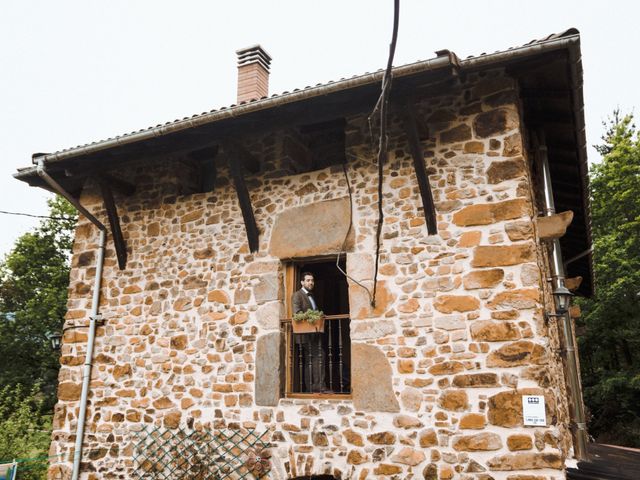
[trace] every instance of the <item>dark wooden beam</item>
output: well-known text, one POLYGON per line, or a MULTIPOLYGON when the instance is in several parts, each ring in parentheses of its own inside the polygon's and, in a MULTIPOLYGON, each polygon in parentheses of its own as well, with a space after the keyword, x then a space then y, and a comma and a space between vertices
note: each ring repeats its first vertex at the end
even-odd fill
POLYGON ((571 100, 571 90, 567 89, 559 89, 537 88, 523 88, 520 90, 520 94, 523 98, 530 99, 558 99, 562 100, 566 99, 571 100))
POLYGON ((112 175, 107 173, 99 175, 105 182, 107 182, 112 189, 126 196, 130 196, 134 194, 136 190, 136 186, 124 180, 118 178, 112 175))
POLYGON ((108 218, 114 242, 119 269, 123 271, 126 267, 127 257, 126 244, 122 234, 117 210, 109 181, 102 176, 98 176, 97 181, 100 187, 108 218))
POLYGON ((424 163, 424 155, 419 136, 416 115, 411 101, 404 102, 403 116, 404 127, 408 137, 409 144, 420 192, 427 228, 428 234, 433 235, 437 234, 437 225, 436 212, 429 180, 424 163))
POLYGON ((246 153, 245 149, 235 141, 226 141, 223 146, 227 158, 230 174, 232 178, 244 220, 246 232, 250 250, 253 254, 259 250, 259 231, 256 222, 248 190, 244 179, 243 168, 243 158, 246 153))

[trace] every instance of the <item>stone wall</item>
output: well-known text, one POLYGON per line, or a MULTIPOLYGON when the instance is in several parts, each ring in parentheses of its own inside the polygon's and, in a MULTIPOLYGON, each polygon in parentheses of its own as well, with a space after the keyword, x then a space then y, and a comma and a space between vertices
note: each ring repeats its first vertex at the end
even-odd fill
MULTIPOLYGON (((278 369, 279 319, 284 309, 283 263, 279 257, 335 253, 348 226, 347 187, 341 166, 295 175, 278 163, 278 135, 256 138, 250 147, 268 173, 247 179, 260 233, 260 253, 249 254, 241 213, 232 186, 223 170, 213 192, 181 196, 181 189, 192 173, 177 159, 140 165, 122 174, 140 185, 134 197, 116 198, 130 254, 126 271, 119 272, 112 247, 107 251, 100 307, 106 323, 98 329, 88 415, 83 478, 131 478, 134 433, 149 425, 213 429, 242 427, 268 431, 274 446, 271 479, 325 473, 344 479, 385 478, 535 479, 564 478, 562 470, 571 445, 566 400, 556 327, 545 323, 543 312, 551 300, 543 280, 547 260, 535 237, 533 190, 514 83, 499 71, 460 80, 448 93, 420 104, 421 135, 438 215, 438 235, 428 237, 407 142, 398 119, 391 120, 390 157, 385 169, 383 229, 377 306, 371 310, 365 289, 351 282, 353 398, 341 400, 279 399, 273 367, 278 369), (313 209, 318 219, 333 225, 340 234, 305 243, 273 229, 293 208, 313 209), (540 394, 546 397, 548 427, 523 427, 521 394, 540 394)), ((366 116, 354 116, 347 123, 348 174, 353 190, 353 235, 346 258, 349 274, 372 288, 377 197, 375 156, 369 143, 366 116)), ((50 471, 50 478, 64 478, 69 474, 86 340, 83 328, 65 332, 51 454, 66 454, 50 471)), ((97 230, 82 220, 77 228, 66 325, 87 324, 94 273, 97 230)), ((89 184, 81 200, 93 211, 105 215, 95 189, 89 184)))

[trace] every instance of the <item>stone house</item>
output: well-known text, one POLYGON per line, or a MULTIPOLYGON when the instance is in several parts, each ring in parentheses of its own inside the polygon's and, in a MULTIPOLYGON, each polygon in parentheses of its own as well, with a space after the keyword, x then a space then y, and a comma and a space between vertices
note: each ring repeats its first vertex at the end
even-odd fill
POLYGON ((581 393, 571 379, 571 355, 561 355, 574 334, 555 313, 553 291, 564 286, 564 266, 577 294, 589 295, 592 284, 579 33, 571 30, 504 51, 461 59, 445 50, 432 59, 394 68, 388 127, 388 155, 381 178, 382 197, 378 197, 377 124, 368 120, 378 98, 383 71, 267 97, 270 57, 259 46, 239 51, 239 104, 118 137, 34 158, 35 166, 22 169, 14 176, 33 185, 64 193, 83 210, 76 231, 51 451, 50 478, 164 478, 164 468, 177 468, 182 478, 236 478, 263 467, 266 478, 564 479, 564 468, 579 452, 581 393), (315 273, 317 298, 327 317, 320 355, 327 388, 313 393, 304 380, 307 363, 291 332, 291 298, 305 270, 315 273), (228 450, 235 461, 208 477, 186 460, 197 458, 210 474, 224 454, 206 449, 204 438, 217 438, 218 432, 251 433, 263 442, 228 450), (523 397, 545 405, 534 426, 524 413, 523 397), (188 438, 197 454, 192 458, 176 444, 188 438), (378 239, 379 205, 385 218, 378 239))

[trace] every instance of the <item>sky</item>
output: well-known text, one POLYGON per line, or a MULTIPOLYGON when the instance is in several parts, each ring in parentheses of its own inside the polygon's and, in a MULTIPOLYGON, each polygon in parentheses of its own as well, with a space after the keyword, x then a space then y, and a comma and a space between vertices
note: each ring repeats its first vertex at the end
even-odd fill
MULTIPOLYGON (((98 140, 232 104, 236 94, 236 49, 260 43, 271 56, 270 94, 380 69, 386 65, 393 18, 393 0, 276 0, 236 0, 232 2, 216 0, 112 0, 105 2, 82 0, 6 0, 0 16, 0 211, 45 215, 48 194, 11 178, 17 168, 30 165, 33 152, 51 152, 98 140)), ((574 27, 581 31, 587 137, 589 145, 598 143, 603 132, 602 122, 617 108, 626 113, 640 107, 639 68, 638 62, 640 2, 629 0, 548 0, 524 1, 472 0, 440 2, 425 0, 401 0, 398 40, 394 66, 434 57, 437 50, 450 49, 461 58, 501 50, 574 27)), ((32 218, 0 214, 0 257, 9 252, 16 239, 39 223, 32 218)), ((591 162, 600 159, 591 146, 588 153, 591 162)))

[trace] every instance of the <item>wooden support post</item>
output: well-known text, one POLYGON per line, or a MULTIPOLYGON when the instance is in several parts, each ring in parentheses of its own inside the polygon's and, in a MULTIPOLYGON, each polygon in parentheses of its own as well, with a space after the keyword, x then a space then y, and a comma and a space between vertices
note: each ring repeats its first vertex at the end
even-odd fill
POLYGON ((420 192, 427 228, 428 235, 433 235, 437 234, 437 224, 435 206, 428 176, 425 169, 423 152, 418 133, 417 123, 415 113, 411 101, 407 101, 404 105, 403 109, 405 130, 407 134, 409 144, 420 192))
POLYGON ((119 269, 123 271, 126 267, 127 257, 126 244, 122 234, 118 214, 109 180, 108 180, 101 176, 97 178, 99 184, 106 210, 114 242, 119 269))
POLYGON ((229 169, 234 185, 244 220, 250 250, 253 254, 259 250, 259 231, 256 223, 250 198, 244 179, 243 170, 243 165, 247 157, 253 158, 242 146, 234 142, 229 141, 224 143, 224 148, 227 158, 229 169))

